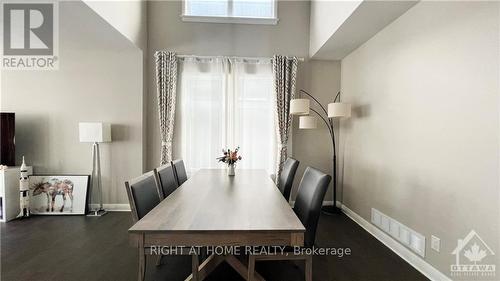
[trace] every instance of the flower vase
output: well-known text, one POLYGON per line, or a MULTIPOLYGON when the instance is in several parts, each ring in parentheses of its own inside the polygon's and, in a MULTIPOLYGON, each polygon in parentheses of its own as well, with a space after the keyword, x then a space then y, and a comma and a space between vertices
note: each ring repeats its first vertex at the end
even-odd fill
POLYGON ((234 164, 232 164, 228 165, 228 167, 227 172, 228 176, 235 176, 235 169, 234 165, 235 166, 234 164))

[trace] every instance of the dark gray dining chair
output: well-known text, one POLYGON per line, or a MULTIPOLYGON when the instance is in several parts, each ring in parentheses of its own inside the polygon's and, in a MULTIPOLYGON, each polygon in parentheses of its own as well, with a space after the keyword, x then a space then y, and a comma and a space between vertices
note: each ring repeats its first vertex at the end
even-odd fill
POLYGON ((311 247, 314 245, 317 227, 323 201, 329 184, 331 180, 331 176, 311 167, 307 167, 301 181, 293 209, 296 214, 306 229, 304 237, 304 247, 311 247))
POLYGON ((159 191, 160 196, 162 200, 167 197, 174 191, 178 188, 179 185, 175 176, 174 170, 173 166, 169 163, 170 164, 163 165, 156 169, 156 173, 159 191))
POLYGON ((155 174, 155 171, 150 171, 137 178, 125 182, 125 185, 131 209, 134 222, 136 222, 143 217, 150 211, 160 203, 161 197, 157 186, 157 182, 155 174))
MULTIPOLYGON (((314 245, 318 221, 320 216, 322 203, 329 184, 331 180, 331 176, 311 167, 307 167, 300 183, 298 193, 293 210, 304 226, 306 230, 304 234, 304 247, 311 247, 314 245)), ((255 262, 259 260, 305 260, 305 281, 312 281, 312 255, 296 255, 293 253, 274 254, 268 255, 249 255, 248 276, 247 280, 253 281, 255 273, 255 262)))
MULTIPOLYGON (((146 173, 141 176, 131 180, 125 182, 125 185, 131 209, 132 217, 134 223, 142 218, 161 202, 161 197, 159 189, 157 183, 156 172, 155 170, 146 173)), ((158 255, 156 264, 159 265, 161 262, 161 255, 158 255)), ((145 261, 145 257, 143 266, 146 267, 145 261)), ((145 253, 150 253, 150 251, 145 251, 145 253)))
POLYGON ((187 179, 187 175, 184 163, 182 159, 178 159, 173 161, 172 160, 172 165, 174 168, 175 175, 179 186, 183 184, 187 179))
POLYGON ((289 157, 284 163, 283 166, 282 171, 278 180, 278 187, 280 191, 283 195, 286 200, 289 201, 291 191, 295 175, 300 162, 298 160, 289 157))

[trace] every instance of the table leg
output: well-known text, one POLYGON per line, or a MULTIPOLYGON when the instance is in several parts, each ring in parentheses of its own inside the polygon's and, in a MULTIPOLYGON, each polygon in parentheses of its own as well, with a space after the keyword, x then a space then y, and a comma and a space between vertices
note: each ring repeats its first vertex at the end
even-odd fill
POLYGON ((197 254, 193 254, 192 257, 192 281, 199 281, 199 263, 199 259, 197 254))
MULTIPOLYGON (((248 280, 249 274, 249 268, 245 265, 233 255, 227 255, 225 261, 234 269, 246 280, 248 280)), ((265 280, 259 273, 254 270, 253 273, 253 280, 251 281, 265 281, 265 280)))
MULTIPOLYGON (((212 254, 200 265, 198 267, 198 281, 201 281, 205 279, 218 265, 224 261, 224 256, 219 256, 212 254)), ((186 281, 192 281, 194 277, 191 273, 185 280, 186 281)))
POLYGON ((138 269, 138 280, 140 281, 144 281, 145 277, 146 265, 145 253, 144 242, 144 235, 141 235, 141 236, 138 242, 138 260, 139 264, 138 269))
POLYGON ((248 267, 248 276, 247 280, 250 281, 254 281, 255 269, 255 256, 251 255, 249 256, 248 267))
POLYGON ((258 281, 266 281, 257 271, 253 270, 253 279, 249 279, 249 268, 245 265, 233 255, 224 256, 220 256, 212 254, 199 266, 197 255, 193 255, 192 259, 192 273, 184 281, 201 281, 205 279, 221 262, 225 261, 241 275, 245 280, 258 281), (197 270, 194 269, 196 265, 197 270))

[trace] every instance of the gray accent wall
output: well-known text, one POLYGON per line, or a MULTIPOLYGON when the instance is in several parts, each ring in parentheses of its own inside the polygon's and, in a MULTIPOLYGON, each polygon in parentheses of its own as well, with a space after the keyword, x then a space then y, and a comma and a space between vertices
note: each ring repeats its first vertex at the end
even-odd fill
POLYGON ((484 258, 483 263, 497 262, 500 251, 499 127, 499 2, 422 2, 418 4, 342 60, 342 88, 344 100, 353 104, 353 117, 342 123, 341 142, 344 193, 343 200, 346 205, 369 222, 371 208, 375 208, 424 235, 428 239, 425 260, 445 274, 450 275, 450 266, 455 260, 451 253, 457 245, 457 239, 463 239, 473 228, 497 255, 484 258), (431 234, 441 238, 441 249, 439 253, 430 249, 431 234))

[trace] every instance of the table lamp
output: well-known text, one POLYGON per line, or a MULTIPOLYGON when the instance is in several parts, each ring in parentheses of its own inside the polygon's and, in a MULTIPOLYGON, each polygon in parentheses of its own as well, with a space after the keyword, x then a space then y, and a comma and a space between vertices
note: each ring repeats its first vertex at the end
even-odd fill
POLYGON ((88 216, 101 216, 107 214, 106 210, 104 210, 102 200, 102 184, 101 177, 100 156, 99 143, 111 142, 111 125, 107 123, 97 122, 79 122, 79 136, 80 142, 93 143, 92 148, 92 173, 90 187, 91 188, 90 197, 92 200, 95 190, 97 193, 99 206, 96 208, 88 208, 91 210, 88 216))

